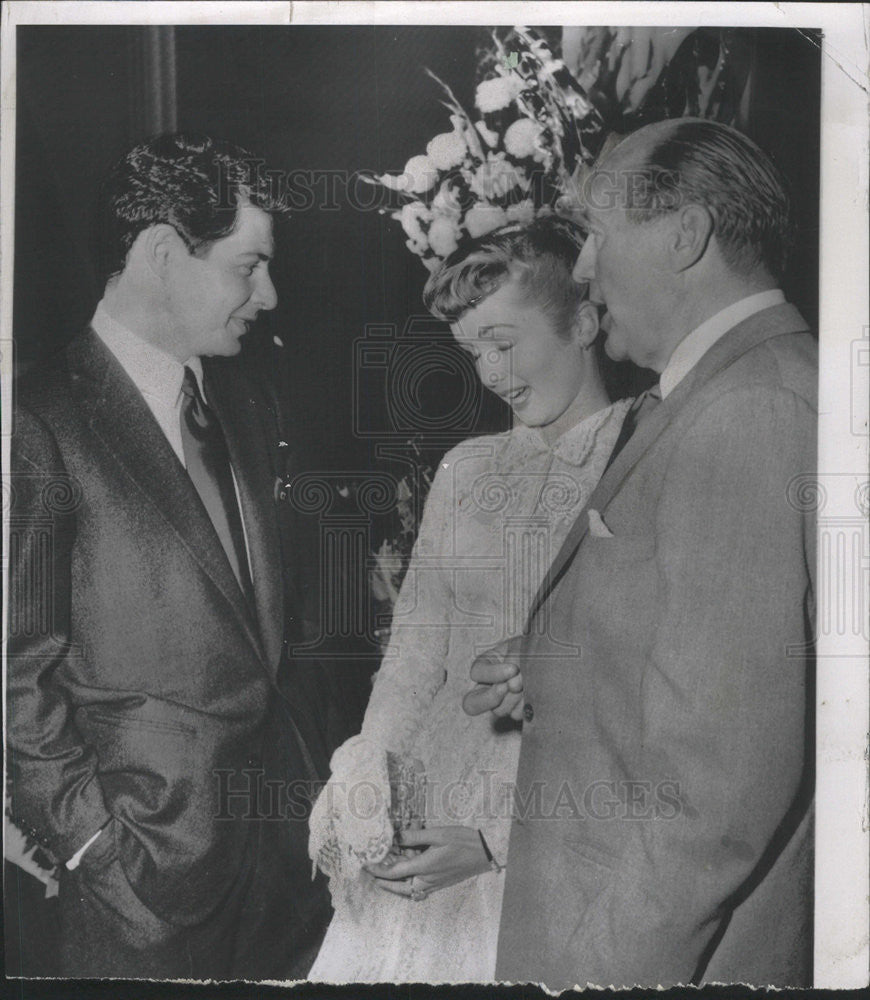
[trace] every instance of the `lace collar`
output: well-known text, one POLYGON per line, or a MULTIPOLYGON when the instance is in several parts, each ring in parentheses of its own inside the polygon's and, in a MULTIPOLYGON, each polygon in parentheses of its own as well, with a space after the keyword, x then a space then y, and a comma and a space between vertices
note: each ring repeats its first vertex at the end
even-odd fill
POLYGON ((584 464, 604 433, 611 427, 614 431, 614 443, 623 419, 632 403, 632 399, 623 399, 592 414, 564 432, 551 446, 547 443, 540 429, 519 424, 507 433, 504 458, 510 460, 525 460, 534 456, 550 453, 552 457, 568 465, 579 466, 584 464))

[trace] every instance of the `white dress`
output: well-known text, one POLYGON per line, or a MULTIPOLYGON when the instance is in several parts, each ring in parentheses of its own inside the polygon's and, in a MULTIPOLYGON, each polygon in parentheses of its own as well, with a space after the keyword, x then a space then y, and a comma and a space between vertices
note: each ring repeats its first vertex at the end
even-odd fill
POLYGON ((316 858, 327 842, 338 862, 329 873, 336 912, 308 979, 331 982, 484 982, 493 981, 504 880, 502 873, 489 872, 436 892, 420 903, 379 889, 359 870, 360 862, 382 858, 391 843, 384 750, 408 754, 422 761, 427 775, 426 826, 465 824, 482 830, 496 860, 507 864, 512 800, 521 736, 518 725, 495 724, 491 716, 468 717, 461 708, 462 698, 472 686, 468 673, 474 657, 504 638, 521 633, 530 604, 565 535, 603 473, 631 401, 623 400, 581 421, 549 447, 538 430, 521 426, 503 434, 470 439, 446 454, 432 484, 411 562, 395 608, 390 644, 376 679, 360 736, 345 743, 333 757, 331 782, 316 804, 311 823, 311 855, 316 858))

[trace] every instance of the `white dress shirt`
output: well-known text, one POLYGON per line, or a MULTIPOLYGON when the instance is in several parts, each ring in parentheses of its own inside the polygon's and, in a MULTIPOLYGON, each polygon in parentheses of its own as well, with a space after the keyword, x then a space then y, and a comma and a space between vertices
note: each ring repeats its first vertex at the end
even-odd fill
POLYGON ((712 316, 684 338, 674 351, 660 377, 661 398, 665 399, 717 341, 741 322, 760 311, 785 302, 784 293, 779 289, 772 289, 748 296, 734 303, 712 316))
POLYGON ((182 465, 186 465, 184 456, 181 429, 182 386, 185 366, 193 371, 204 399, 202 363, 200 357, 191 357, 183 364, 170 355, 139 337, 112 317, 100 301, 91 323, 93 329, 119 362, 140 392, 182 465))

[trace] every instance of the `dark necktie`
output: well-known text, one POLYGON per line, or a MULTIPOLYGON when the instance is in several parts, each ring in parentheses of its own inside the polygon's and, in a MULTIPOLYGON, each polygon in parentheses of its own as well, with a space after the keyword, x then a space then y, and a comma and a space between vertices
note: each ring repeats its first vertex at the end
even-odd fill
POLYGON ((195 375, 189 367, 185 367, 182 386, 181 429, 183 448, 187 471, 199 495, 217 533, 241 589, 253 608, 253 591, 249 571, 243 530, 225 438, 219 420, 203 400, 195 375))
POLYGON ((639 425, 662 401, 660 385, 656 384, 638 396, 626 415, 616 443, 609 459, 608 466, 613 463, 616 457, 634 433, 639 425))

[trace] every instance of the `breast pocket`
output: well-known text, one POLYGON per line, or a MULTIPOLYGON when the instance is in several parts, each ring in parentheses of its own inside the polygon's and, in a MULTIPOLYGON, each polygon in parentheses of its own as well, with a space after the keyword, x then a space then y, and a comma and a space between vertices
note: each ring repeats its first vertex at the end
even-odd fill
POLYGON ((655 540, 651 534, 614 534, 613 538, 586 536, 581 545, 574 577, 576 582, 575 604, 583 625, 587 643, 591 642, 597 651, 593 656, 622 656, 616 650, 628 650, 643 645, 655 627, 660 589, 655 540))

